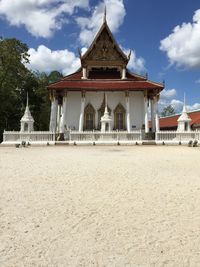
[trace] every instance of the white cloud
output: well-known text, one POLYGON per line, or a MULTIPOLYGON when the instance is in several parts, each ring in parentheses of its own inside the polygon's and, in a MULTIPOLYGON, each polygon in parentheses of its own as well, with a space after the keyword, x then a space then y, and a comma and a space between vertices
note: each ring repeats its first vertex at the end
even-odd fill
POLYGON ((30 48, 28 52, 30 56, 30 64, 27 64, 27 67, 33 70, 43 72, 49 72, 55 70, 61 71, 64 75, 70 74, 71 73, 77 70, 80 66, 80 59, 76 57, 74 53, 67 50, 67 49, 63 50, 59 50, 53 51, 43 45, 40 45, 37 50, 30 48))
POLYGON ((200 103, 196 103, 191 106, 189 104, 187 107, 188 112, 189 111, 196 110, 200 109, 200 103))
POLYGON ((172 99, 170 102, 170 104, 174 109, 176 113, 182 112, 181 111, 183 107, 183 102, 179 100, 175 99, 172 99))
MULTIPOLYGON (((107 20, 110 30, 111 28, 112 33, 116 33, 121 25, 123 24, 123 21, 126 14, 125 7, 123 1, 124 0, 103 0, 105 1, 99 3, 94 9, 90 18, 83 17, 79 17, 76 19, 78 24, 81 28, 80 37, 81 44, 85 46, 89 46, 92 42, 96 34, 100 28, 103 22, 105 7, 106 5, 107 20)), ((145 61, 142 57, 136 58, 136 53, 133 49, 131 55, 131 57, 128 66, 130 69, 140 73, 145 71, 145 61)), ((130 50, 121 48, 128 55, 130 50)), ((84 47, 81 51, 83 55, 86 51, 86 48, 84 47)))
POLYGON ((195 13, 193 17, 193 22, 189 23, 184 23, 175 27, 170 35, 161 41, 160 49, 165 52, 166 52, 171 64, 174 64, 179 67, 192 68, 200 68, 200 47, 199 43, 200 37, 200 9, 195 12, 195 13))
POLYGON ((168 90, 164 89, 161 93, 161 98, 164 99, 168 99, 174 97, 176 94, 176 89, 170 89, 168 90))
POLYGON ((124 5, 123 0, 103 0, 105 1, 99 3, 94 9, 92 13, 91 17, 87 18, 88 17, 78 17, 76 20, 81 29, 80 36, 79 35, 80 39, 82 45, 86 45, 86 46, 90 45, 95 36, 103 22, 103 18, 105 6, 106 6, 107 12, 107 21, 110 28, 113 33, 117 32, 119 28, 122 24, 126 13, 124 5))
MULTIPOLYGON (((136 52, 133 50, 131 50, 131 56, 127 67, 132 70, 136 72, 141 73, 145 71, 146 70, 145 65, 145 60, 141 57, 137 58, 136 56, 136 52)), ((129 53, 128 50, 122 50, 127 54, 129 53)))
MULTIPOLYGON (((172 101, 173 99, 171 98, 175 97, 176 93, 176 89, 164 89, 161 93, 160 97, 159 106, 159 111, 162 112, 162 110, 166 107, 170 105, 172 105, 172 101)), ((175 109, 176 111, 177 112, 178 112, 177 109, 175 109)), ((172 107, 176 108, 174 106, 172 107)))
MULTIPOLYGON (((176 89, 166 89, 162 91, 159 103, 159 108, 160 114, 164 108, 170 105, 174 108, 176 114, 177 113, 181 113, 181 112, 183 108, 184 102, 180 100, 174 98, 176 95, 177 94, 176 89)), ((186 105, 188 111, 190 111, 200 109, 200 103, 195 103, 192 105, 186 105)))
POLYGON ((200 84, 200 79, 199 79, 195 81, 195 83, 200 84))
POLYGON ((52 36, 54 31, 61 28, 62 24, 67 22, 66 18, 64 19, 63 15, 66 14, 71 15, 76 7, 83 8, 88 8, 89 4, 89 0, 78 0, 74 1, 70 0, 0 0, 0 15, 4 17, 8 20, 11 25, 18 26, 24 25, 26 28, 32 35, 46 38, 52 36))

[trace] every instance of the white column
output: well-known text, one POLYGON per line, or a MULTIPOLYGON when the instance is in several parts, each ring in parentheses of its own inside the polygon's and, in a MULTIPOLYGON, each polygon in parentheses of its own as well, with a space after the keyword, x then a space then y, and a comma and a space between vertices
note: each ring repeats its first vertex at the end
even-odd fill
POLYGON ((158 108, 158 102, 156 98, 155 99, 155 126, 156 132, 159 131, 160 131, 159 119, 158 108))
POLYGON ((64 133, 65 129, 67 114, 67 97, 66 93, 63 97, 62 112, 61 122, 60 127, 60 133, 64 133))
POLYGON ((144 98, 145 112, 145 133, 148 133, 149 131, 149 124, 148 109, 148 98, 146 95, 144 98))
POLYGON ((56 130, 57 117, 58 101, 54 96, 51 101, 51 109, 50 122, 49 129, 51 132, 55 132, 56 130))
POLYGON ((61 111, 61 104, 58 105, 57 119, 57 132, 60 133, 60 129, 61 115, 62 114, 61 111))
POLYGON ((85 101, 85 93, 82 93, 81 102, 81 108, 79 122, 79 132, 82 131, 83 131, 83 127, 84 115, 85 101))
POLYGON ((87 79, 87 70, 84 66, 82 69, 82 79, 87 79))
POLYGON ((155 108, 154 103, 154 99, 151 99, 151 118, 152 132, 155 132, 155 110, 154 112, 155 108))
POLYGON ((129 133, 131 131, 130 122, 130 103, 129 92, 126 92, 126 116, 127 130, 129 133))
POLYGON ((126 68, 123 68, 122 71, 122 79, 126 79, 126 68))

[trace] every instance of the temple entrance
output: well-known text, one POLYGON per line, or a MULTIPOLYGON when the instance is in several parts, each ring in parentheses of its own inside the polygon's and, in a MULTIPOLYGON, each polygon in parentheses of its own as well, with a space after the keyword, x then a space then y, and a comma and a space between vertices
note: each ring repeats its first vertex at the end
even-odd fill
POLYGON ((126 130, 125 118, 126 114, 125 108, 120 104, 119 103, 114 111, 114 129, 117 130, 126 130))
POLYGON ((88 104, 85 109, 84 116, 84 130, 88 130, 90 131, 95 129, 95 110, 91 104, 88 104))

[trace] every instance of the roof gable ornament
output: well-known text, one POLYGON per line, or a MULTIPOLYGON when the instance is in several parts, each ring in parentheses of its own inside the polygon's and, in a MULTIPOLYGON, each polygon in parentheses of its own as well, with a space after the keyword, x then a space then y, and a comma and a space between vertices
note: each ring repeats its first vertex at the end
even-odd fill
POLYGON ((103 21, 103 23, 92 43, 84 55, 81 56, 81 63, 82 67, 115 67, 117 66, 121 68, 126 66, 127 65, 130 58, 129 59, 130 55, 129 53, 129 57, 124 53, 116 41, 107 23, 107 10, 105 6, 103 21))
POLYGON ((128 60, 130 60, 132 52, 132 50, 130 50, 128 56, 128 60))

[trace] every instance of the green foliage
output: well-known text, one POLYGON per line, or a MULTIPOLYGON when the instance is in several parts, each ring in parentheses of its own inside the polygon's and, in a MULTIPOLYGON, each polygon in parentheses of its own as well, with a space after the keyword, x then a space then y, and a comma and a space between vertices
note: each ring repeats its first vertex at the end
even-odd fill
POLYGON ((9 90, 5 88, 7 87, 5 86, 9 84, 10 86, 15 88, 19 86, 23 80, 24 76, 27 73, 27 69, 24 64, 29 62, 28 57, 28 48, 26 44, 22 43, 18 40, 13 38, 14 39, 0 39, 0 90, 4 89, 9 90))
POLYGON ((19 130, 19 121, 21 114, 21 101, 19 92, 18 88, 22 86, 24 78, 28 71, 24 64, 21 62, 28 63, 28 48, 26 45, 15 39, 0 39, 0 104, 0 138, 2 138, 2 131, 5 129, 11 130, 14 129, 19 130))
POLYGON ((48 77, 49 83, 53 83, 58 81, 63 78, 63 76, 60 72, 56 71, 52 71, 49 75, 48 77))
POLYGON ((48 130, 49 125, 50 107, 50 103, 47 89, 47 85, 58 80, 64 76, 55 70, 48 75, 44 73, 32 72, 26 67, 29 61, 28 49, 27 45, 16 39, 0 39, 0 143, 2 140, 2 136, 3 130, 19 130, 20 126, 20 120, 24 112, 26 101, 27 91, 29 95, 29 104, 30 110, 34 118, 35 122, 34 126, 35 130, 48 130))
POLYGON ((166 106, 168 107, 165 107, 161 113, 161 117, 163 117, 170 116, 175 114, 175 112, 174 108, 170 105, 166 106))

